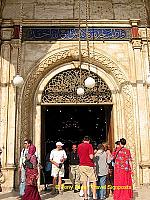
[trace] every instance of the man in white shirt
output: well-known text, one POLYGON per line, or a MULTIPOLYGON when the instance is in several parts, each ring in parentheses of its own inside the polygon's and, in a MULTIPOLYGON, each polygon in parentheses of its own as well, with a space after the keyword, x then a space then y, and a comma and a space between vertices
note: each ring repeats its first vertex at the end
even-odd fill
POLYGON ((53 178, 53 187, 52 194, 55 194, 56 190, 56 186, 57 176, 58 178, 58 189, 60 194, 62 194, 62 187, 61 189, 62 181, 62 177, 64 177, 64 162, 67 158, 66 152, 62 149, 63 144, 61 142, 57 142, 56 145, 56 149, 53 149, 50 154, 50 161, 52 164, 52 168, 51 175, 53 178))

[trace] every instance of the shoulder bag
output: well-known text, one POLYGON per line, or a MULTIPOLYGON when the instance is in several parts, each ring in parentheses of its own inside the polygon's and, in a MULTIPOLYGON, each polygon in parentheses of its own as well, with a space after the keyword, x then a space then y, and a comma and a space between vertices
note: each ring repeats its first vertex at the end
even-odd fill
POLYGON ((113 169, 115 164, 115 161, 119 152, 123 147, 121 147, 121 148, 116 154, 115 158, 109 163, 108 164, 110 169, 113 169))
POLYGON ((25 160, 24 164, 25 168, 33 169, 33 165, 30 161, 30 158, 29 160, 25 160))

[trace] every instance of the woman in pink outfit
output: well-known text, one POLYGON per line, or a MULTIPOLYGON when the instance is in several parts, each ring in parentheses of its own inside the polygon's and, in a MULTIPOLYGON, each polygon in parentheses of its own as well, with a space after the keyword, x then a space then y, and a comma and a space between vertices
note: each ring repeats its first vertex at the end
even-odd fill
POLYGON ((36 150, 36 147, 35 146, 31 144, 31 147, 30 145, 27 157, 27 160, 31 162, 32 168, 30 168, 27 164, 26 169, 26 184, 25 193, 22 198, 22 200, 41 200, 41 198, 39 194, 37 184, 38 174, 38 170, 37 163, 38 165, 37 159, 35 154, 36 150))
POLYGON ((114 160, 115 158, 114 175, 114 200, 131 200, 133 196, 132 187, 132 180, 131 176, 132 172, 132 167, 130 150, 124 147, 125 143, 126 145, 126 141, 123 137, 120 141, 121 145, 117 148, 115 152, 112 153, 114 160))

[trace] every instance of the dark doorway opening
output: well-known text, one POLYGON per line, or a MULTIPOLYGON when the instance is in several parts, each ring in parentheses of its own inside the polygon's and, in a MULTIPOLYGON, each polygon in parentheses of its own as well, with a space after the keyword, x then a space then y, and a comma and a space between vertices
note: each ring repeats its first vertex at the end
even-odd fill
MULTIPOLYGON (((65 144, 63 148, 67 151, 71 151, 72 142, 78 144, 82 141, 84 136, 86 135, 90 136, 94 149, 100 142, 112 141, 113 134, 111 130, 112 128, 112 118, 111 120, 112 112, 112 105, 59 105, 61 106, 55 105, 41 105, 42 120, 42 124, 41 147, 41 161, 44 166, 45 158, 48 152, 55 148, 55 144, 58 140, 65 144)), ((68 178, 67 175, 66 175, 65 179, 68 178)))

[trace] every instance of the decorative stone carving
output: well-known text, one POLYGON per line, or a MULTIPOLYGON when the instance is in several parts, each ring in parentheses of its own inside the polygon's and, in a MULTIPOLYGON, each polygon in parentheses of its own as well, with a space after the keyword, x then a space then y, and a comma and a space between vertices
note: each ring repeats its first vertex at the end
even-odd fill
POLYGON ((132 39, 132 43, 133 49, 141 49, 142 47, 142 40, 140 39, 132 39))
POLYGON ((5 40, 11 40, 12 36, 12 33, 13 29, 11 28, 2 28, 1 32, 2 30, 1 35, 2 33, 2 39, 5 40))
POLYGON ((12 48, 15 48, 16 49, 20 47, 21 45, 20 40, 18 39, 13 39, 12 38, 11 43, 12 48))
MULTIPOLYGON (((33 123, 33 105, 35 92, 38 85, 42 79, 49 71, 62 64, 71 62, 78 59, 79 53, 78 55, 78 50, 79 49, 75 48, 73 49, 69 49, 63 50, 52 55, 51 55, 47 58, 41 63, 34 68, 32 72, 28 76, 25 83, 22 94, 21 107, 21 118, 20 116, 21 122, 21 139, 22 141, 24 137, 32 137, 33 123)), ((116 82, 120 88, 120 92, 123 94, 124 98, 124 107, 126 126, 126 137, 129 141, 128 142, 130 149, 131 147, 131 152, 133 156, 134 164, 134 170, 136 167, 135 156, 136 152, 135 152, 134 119, 133 103, 132 96, 132 87, 128 81, 128 80, 124 72, 118 67, 116 63, 104 55, 98 52, 90 52, 90 57, 88 60, 88 54, 86 50, 82 49, 82 61, 86 63, 89 61, 94 65, 102 69, 112 76, 113 76, 116 81, 116 82)))
MULTIPOLYGON (((102 79, 92 72, 90 72, 92 78, 93 77, 96 83, 94 88, 91 89, 85 88, 85 92, 83 96, 82 97, 77 95, 77 88, 79 87, 80 83, 80 70, 78 69, 70 69, 72 70, 67 70, 60 73, 53 77, 46 86, 43 92, 42 97, 42 101, 41 101, 44 105, 44 103, 48 104, 49 103, 92 103, 104 103, 102 104, 108 103, 112 103, 111 92, 107 85, 106 84, 102 79)), ((82 74, 82 78, 81 82, 84 86, 84 82, 87 77, 88 77, 89 73, 87 70, 82 69, 81 74, 82 74)))

